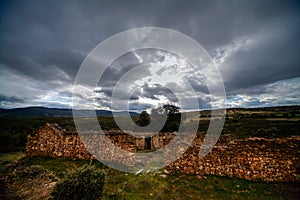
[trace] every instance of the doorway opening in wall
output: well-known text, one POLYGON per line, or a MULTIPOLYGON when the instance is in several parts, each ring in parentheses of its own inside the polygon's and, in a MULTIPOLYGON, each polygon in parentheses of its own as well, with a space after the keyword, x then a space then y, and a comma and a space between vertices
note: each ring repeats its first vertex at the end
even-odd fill
POLYGON ((151 137, 146 137, 145 140, 145 149, 150 150, 151 150, 151 137))

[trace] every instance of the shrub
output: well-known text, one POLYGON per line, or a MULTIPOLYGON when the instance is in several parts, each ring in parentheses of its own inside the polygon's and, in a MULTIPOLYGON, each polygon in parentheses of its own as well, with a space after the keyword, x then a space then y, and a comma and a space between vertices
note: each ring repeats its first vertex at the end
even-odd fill
POLYGON ((54 199, 62 199, 60 200, 69 199, 101 199, 103 190, 104 182, 105 175, 103 171, 93 166, 85 165, 80 168, 68 174, 67 174, 66 178, 62 179, 60 182, 55 185, 51 194, 54 199))

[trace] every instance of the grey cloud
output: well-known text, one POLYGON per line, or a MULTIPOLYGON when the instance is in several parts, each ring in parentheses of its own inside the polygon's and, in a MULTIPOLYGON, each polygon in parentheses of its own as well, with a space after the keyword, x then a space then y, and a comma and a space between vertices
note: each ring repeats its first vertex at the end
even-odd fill
MULTIPOLYGON (((17 1, 1 1, 0 6, 0 69, 5 70, 10 70, 12 74, 17 74, 31 80, 44 83, 35 85, 39 95, 43 91, 47 94, 51 91, 57 91, 64 85, 72 84, 81 63, 87 54, 100 42, 112 35, 131 28, 149 26, 155 26, 169 28, 185 33, 200 43, 216 60, 225 59, 225 61, 218 66, 223 77, 227 93, 229 98, 240 94, 257 95, 269 92, 265 85, 280 81, 287 81, 300 76, 300 59, 298 55, 300 51, 300 22, 300 4, 296 1, 270 0, 262 1, 241 1, 237 0, 227 1, 173 1, 169 0, 145 2, 135 1, 32 1, 17 1), (253 45, 228 52, 228 48, 244 37, 252 39, 253 45), (220 54, 216 54, 217 49, 222 50, 220 54), (231 53, 225 58, 226 53, 231 53)), ((119 78, 139 63, 138 59, 132 54, 122 57, 107 70, 100 81, 105 99, 111 96, 113 87, 119 78)), ((197 91, 208 95, 208 90, 203 81, 191 73, 188 80, 197 91)), ((144 51, 137 53, 144 57, 144 63, 151 61, 162 61, 163 57, 144 51)), ((28 96, 23 94, 23 98, 16 92, 5 99, 13 104, 18 98, 20 103, 29 103, 28 96)), ((160 88, 153 89, 145 87, 145 94, 150 98, 156 99, 155 94, 166 95, 164 90, 160 88)), ((149 73, 146 68, 142 71, 136 71, 133 76, 137 81, 149 73)), ((297 103, 297 100, 288 100, 289 94, 284 93, 288 105, 292 102, 297 103)), ((1 82, 1 87, 3 91, 10 89, 7 84, 1 82)), ((253 105, 266 104, 265 100, 259 101, 253 100, 253 105)), ((208 100, 204 99, 199 103, 206 106, 208 100)), ((30 88, 29 92, 33 97, 37 97, 30 88)), ((132 96, 132 100, 138 100, 138 96, 132 96)), ((62 92, 61 97, 70 95, 62 92)), ((176 100, 171 95, 167 97, 176 100)))
POLYGON ((149 86, 146 82, 142 87, 143 90, 142 95, 146 97, 150 98, 154 100, 159 100, 159 98, 154 95, 157 95, 164 96, 172 102, 178 102, 178 100, 171 90, 166 87, 163 87, 163 86, 159 84, 154 84, 153 86, 149 86))
POLYGON ((264 36, 258 36, 264 38, 258 38, 254 36, 253 43, 258 42, 254 46, 247 50, 241 50, 236 52, 220 67, 228 92, 241 88, 246 88, 257 85, 260 85, 276 81, 298 77, 300 76, 300 70, 299 66, 300 60, 299 56, 300 44, 297 39, 300 32, 300 24, 297 30, 293 30, 287 31, 279 30, 275 33, 276 29, 286 29, 286 26, 271 28, 266 27, 267 31, 264 31, 264 36))
POLYGON ((129 104, 129 110, 142 111, 149 109, 152 109, 153 107, 153 105, 145 103, 144 103, 133 102, 129 104))
POLYGON ((133 93, 135 94, 131 95, 130 100, 131 101, 139 100, 140 97, 136 94, 138 93, 133 93))
POLYGON ((2 102, 6 102, 19 103, 24 103, 24 100, 13 96, 8 96, 0 95, 0 104, 1 106, 2 102))

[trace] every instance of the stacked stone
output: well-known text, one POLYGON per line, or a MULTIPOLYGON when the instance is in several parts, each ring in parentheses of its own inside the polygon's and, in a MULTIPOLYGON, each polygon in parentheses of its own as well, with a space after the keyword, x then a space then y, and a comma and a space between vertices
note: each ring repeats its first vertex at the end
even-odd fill
POLYGON ((56 158, 65 157, 63 158, 86 159, 90 159, 91 155, 87 152, 81 140, 78 135, 73 135, 67 134, 66 130, 61 128, 56 124, 47 124, 43 128, 39 129, 36 133, 28 135, 26 149, 26 154, 28 157, 39 156, 48 156, 56 158))
POLYGON ((105 134, 107 137, 111 142, 124 150, 131 152, 136 152, 136 140, 133 136, 120 131, 108 131, 110 132, 105 132, 105 134))
MULTIPOLYGON (((210 174, 224 176, 230 176, 248 179, 249 180, 278 181, 299 181, 299 155, 300 137, 280 138, 273 139, 259 138, 250 138, 243 140, 231 140, 229 136, 221 137, 219 141, 207 156, 201 158, 198 156, 203 140, 203 134, 199 133, 194 140, 192 144, 184 154, 177 160, 165 168, 166 170, 173 173, 198 174, 210 174)), ((29 135, 26 150, 27 157, 38 156, 48 156, 56 158, 91 159, 93 154, 97 158, 110 162, 129 166, 133 166, 135 162, 134 152, 138 149, 142 149, 146 145, 145 138, 136 138, 120 131, 109 131, 105 132, 101 135, 92 132, 80 137, 76 134, 68 134, 66 131, 55 124, 46 124, 43 128, 34 133, 29 135), (106 143, 108 138, 112 143, 106 143), (123 149, 120 154, 119 149, 123 149)), ((171 140, 175 137, 175 133, 159 133, 151 137, 151 146, 152 150, 157 150, 169 144, 171 140)), ((180 144, 177 151, 181 151, 180 144)), ((168 152, 167 153, 166 158, 168 158, 168 152)))
POLYGON ((300 141, 294 138, 286 138, 284 139, 269 140, 261 139, 257 140, 251 139, 240 141, 232 142, 225 144, 217 144, 208 155, 203 158, 198 158, 199 148, 192 147, 178 160, 167 167, 167 171, 175 173, 196 174, 208 174, 224 176, 231 176, 240 178, 244 178, 248 180, 279 181, 299 181, 299 170, 299 153, 294 149, 299 149, 300 141))
POLYGON ((152 148, 150 149, 155 150, 160 149, 165 146, 168 145, 175 136, 175 134, 171 132, 160 132, 158 133, 153 136, 152 136, 151 140, 152 142, 151 141, 152 148))

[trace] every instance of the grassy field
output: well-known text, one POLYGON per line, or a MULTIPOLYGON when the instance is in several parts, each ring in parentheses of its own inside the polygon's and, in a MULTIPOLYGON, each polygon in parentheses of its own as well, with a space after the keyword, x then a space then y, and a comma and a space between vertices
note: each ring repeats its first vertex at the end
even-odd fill
MULTIPOLYGON (((274 182, 272 183, 248 181, 241 179, 227 177, 209 176, 193 176, 178 174, 165 174, 163 170, 153 173, 139 174, 135 175, 114 170, 106 167, 97 161, 92 161, 61 159, 56 159, 37 157, 30 159, 26 158, 24 152, 27 135, 33 132, 46 123, 56 123, 71 132, 75 131, 74 123, 72 118, 50 118, 0 118, 0 199, 45 199, 49 198, 51 190, 57 181, 64 178, 67 172, 78 168, 86 164, 90 164, 95 165, 99 168, 105 170, 107 174, 105 182, 103 199, 128 199, 132 200, 137 199, 299 199, 299 183, 274 182), (33 177, 19 176, 23 170, 35 166, 41 166, 46 170, 48 175, 41 177, 33 177)), ((279 138, 300 135, 300 116, 298 107, 282 107, 271 109, 272 108, 263 109, 237 109, 228 111, 222 134, 230 135, 234 139, 238 139, 254 137, 279 138)), ((210 117, 210 111, 203 111, 199 116, 200 121, 198 130, 205 132, 208 128, 210 117)), ((117 127, 112 117, 98 117, 99 121, 103 129, 116 129, 117 127)), ((188 119, 189 123, 198 123, 198 119, 188 119)))
MULTIPOLYGON (((223 134, 229 134, 238 139, 250 137, 266 137, 270 138, 279 137, 287 137, 293 135, 300 135, 300 112, 298 107, 286 107, 280 108, 274 108, 274 112, 270 108, 266 110, 262 109, 237 109, 227 112, 226 119, 222 133, 223 134), (290 110, 293 108, 298 110, 290 110)), ((46 122, 51 123, 56 123, 63 128, 70 132, 76 132, 73 119, 69 117, 45 117, 43 118, 0 118, 0 153, 4 153, 14 151, 24 151, 25 149, 27 135, 33 132, 42 126, 44 126, 46 122)), ((197 119, 187 119, 188 123, 198 126, 198 131, 207 131, 210 121, 210 111, 202 111, 197 119)), ((107 116, 98 117, 101 128, 105 130, 118 129, 113 117, 107 116)), ((135 115, 134 120, 138 119, 135 115)))
POLYGON ((25 153, 21 152, 13 152, 9 153, 0 153, 0 161, 2 161, 13 162, 18 160, 24 157, 25 157, 25 153))
POLYGON ((86 164, 91 164, 106 171, 107 175, 105 181, 104 192, 103 199, 126 199, 130 200, 149 199, 298 199, 299 195, 299 188, 297 183, 287 183, 279 182, 273 183, 248 181, 241 179, 227 177, 209 176, 196 176, 176 174, 165 174, 163 170, 155 172, 140 174, 131 174, 108 168, 97 161, 90 161, 62 159, 55 159, 40 157, 36 157, 32 159, 22 158, 17 162, 11 158, 20 159, 20 153, 15 154, 13 153, 10 155, 0 156, 2 181, 2 185, 7 183, 8 187, 1 187, 2 195, 6 193, 6 197, 0 198, 13 197, 19 199, 39 199, 39 194, 48 194, 52 187, 47 187, 64 177, 67 172, 75 169, 86 164), (56 178, 47 180, 46 182, 42 182, 41 188, 41 178, 11 177, 8 172, 12 169, 16 171, 24 168, 37 165, 41 166, 50 172, 55 174, 56 178), (5 177, 9 177, 9 182, 5 177), (6 160, 10 157, 10 161, 6 160), (27 187, 29 185, 32 187, 27 187))

